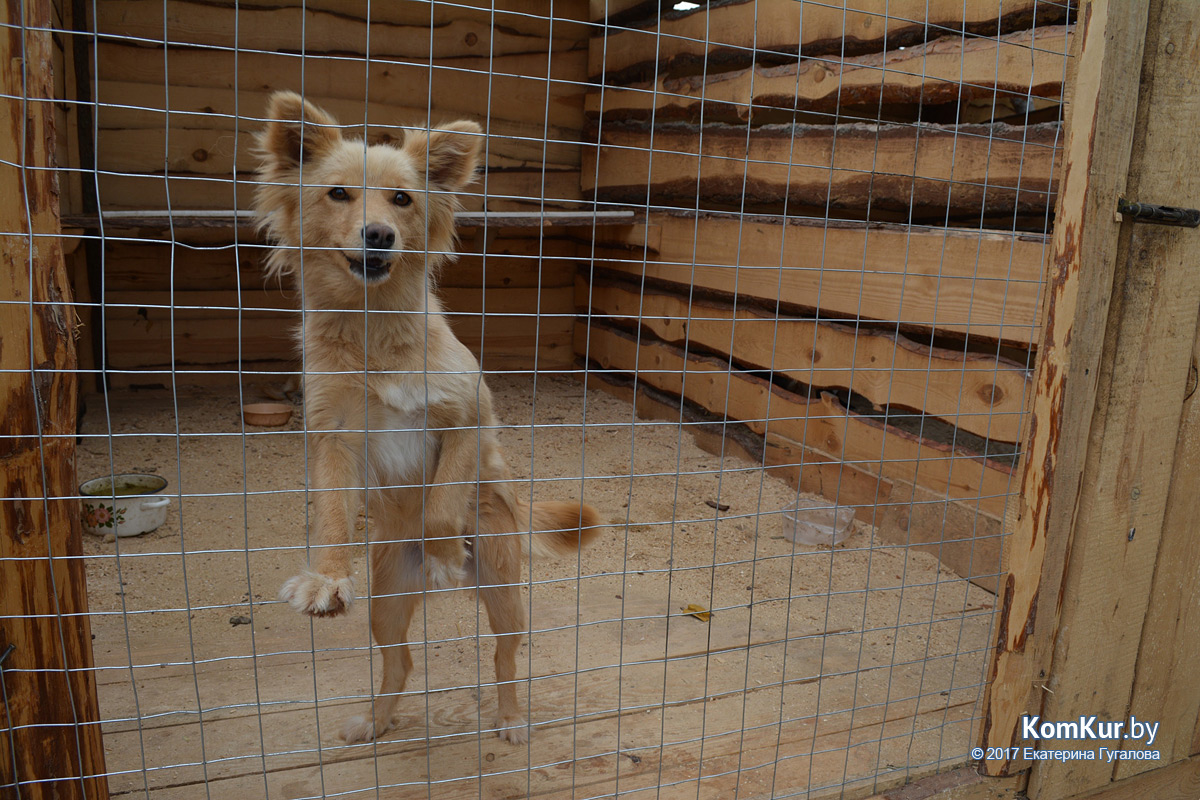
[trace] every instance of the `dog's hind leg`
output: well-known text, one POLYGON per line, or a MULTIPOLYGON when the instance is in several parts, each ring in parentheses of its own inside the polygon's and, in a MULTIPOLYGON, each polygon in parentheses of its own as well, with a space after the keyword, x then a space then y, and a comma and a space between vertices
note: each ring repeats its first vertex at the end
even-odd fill
POLYGON ((347 742, 368 741, 381 735, 391 726, 393 715, 413 665, 407 642, 407 630, 421 600, 421 563, 414 542, 387 541, 372 544, 371 627, 373 637, 382 654, 382 679, 379 691, 374 697, 370 713, 353 717, 344 724, 342 735, 347 742))
POLYGON ((485 491, 493 497, 490 503, 486 497, 480 505, 479 537, 475 544, 478 560, 480 597, 488 614, 490 627, 496 636, 496 647, 494 660, 499 711, 497 721, 498 736, 514 745, 528 740, 528 724, 518 704, 516 685, 516 658, 527 624, 520 591, 521 565, 520 535, 511 533, 516 524, 508 507, 496 501, 494 490, 490 487, 485 491))

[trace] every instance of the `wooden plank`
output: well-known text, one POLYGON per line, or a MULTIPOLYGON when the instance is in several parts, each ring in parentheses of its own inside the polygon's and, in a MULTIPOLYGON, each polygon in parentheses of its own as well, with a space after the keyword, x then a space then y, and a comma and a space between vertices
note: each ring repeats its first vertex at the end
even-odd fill
POLYGON ((639 342, 631 336, 593 321, 576 326, 575 350, 606 368, 635 375, 637 379, 658 389, 685 398, 717 416, 744 422, 753 432, 778 434, 831 455, 832 463, 849 463, 861 468, 875 470, 888 479, 898 478, 997 515, 1002 514, 1011 476, 1003 465, 903 432, 897 428, 848 412, 829 392, 808 400, 712 358, 686 353, 670 345, 649 339, 639 342))
POLYGON ((691 217, 654 213, 647 222, 658 228, 657 253, 627 252, 614 256, 598 251, 596 264, 637 277, 669 282, 686 288, 690 286, 808 309, 821 308, 823 319, 852 322, 861 319, 891 322, 903 330, 915 327, 1030 345, 1036 340, 1040 283, 1047 241, 1044 237, 987 231, 799 220, 789 220, 713 215, 691 217))
MULTIPOLYGON (((1019 719, 1025 713, 1039 714, 1045 701, 1051 651, 1059 629, 1059 594, 1081 497, 1081 489, 1113 286, 1119 228, 1112 220, 1116 199, 1125 193, 1145 38, 1145 15, 1101 1, 1088 4, 1075 30, 1076 69, 1066 131, 1062 193, 1057 208, 1052 254, 1046 261, 1048 284, 1033 395, 1030 431, 1020 469, 1020 495, 1009 513, 1012 533, 998 631, 996 656, 991 666, 983 746, 1003 748, 1031 745, 1020 736, 1019 719)), ((1024 758, 987 760, 989 774, 1006 774, 1029 766, 1024 758)), ((1099 703, 1087 713, 1100 713, 1099 703)))
MULTIPOLYGON (((1194 263, 1195 235, 1190 230, 1134 224, 1126 220, 1115 259, 1114 308, 1106 330, 1079 501, 1061 598, 1060 634, 1056 639, 1050 674, 1052 691, 1042 707, 1047 720, 1073 719, 1082 714, 1096 714, 1100 720, 1128 719, 1138 666, 1167 657, 1157 646, 1161 633, 1172 643, 1175 618, 1161 620, 1167 630, 1145 629, 1156 560, 1171 553, 1161 548, 1178 438, 1200 314, 1200 273, 1188 266, 1194 263)), ((1200 143, 1177 137, 1178 131, 1200 127, 1200 78, 1183 67, 1200 48, 1200 4, 1169 0, 1151 3, 1132 152, 1126 192, 1132 197, 1200 197, 1200 177, 1193 167, 1200 155, 1200 143)), ((1114 776, 1114 764, 1038 762, 1030 774, 1031 797, 1059 797, 1104 787, 1114 776)), ((1162 691, 1173 676, 1150 670, 1151 691, 1162 691)), ((1145 741, 1125 740, 1125 749, 1146 749, 1145 741)), ((1184 451, 1185 462, 1197 454, 1184 451)))
POLYGON ((74 307, 59 234, 59 189, 54 164, 55 141, 53 11, 49 0, 2 1, 0 17, 5 23, 0 70, 0 131, 0 230, 4 230, 0 284, 0 454, 0 576, 0 681, 0 772, 7 797, 108 798, 108 790, 93 663, 79 506, 76 500, 75 447, 77 388, 74 307))
POLYGON ((790 0, 743 0, 679 15, 664 15, 659 24, 640 29, 607 30, 605 38, 593 40, 588 63, 589 76, 608 75, 610 82, 628 80, 651 73, 656 61, 674 70, 699 72, 704 63, 711 72, 722 66, 747 66, 753 57, 774 56, 780 59, 802 53, 809 56, 827 53, 857 54, 923 42, 931 30, 950 32, 965 31, 987 35, 1028 27, 1035 17, 1045 25, 1066 17, 1066 5, 1050 8, 1033 0, 892 0, 884 14, 873 0, 851 0, 843 5, 795 3, 790 0))
POLYGON ((1141 720, 1151 720, 1162 724, 1154 747, 1163 754, 1160 762, 1120 761, 1114 774, 1117 780, 1159 768, 1161 764, 1179 761, 1198 751, 1192 740, 1200 722, 1200 688, 1195 682, 1175 680, 1200 661, 1200 638, 1192 633, 1200 622, 1200 587, 1194 577, 1200 573, 1200 550, 1195 543, 1195 521, 1200 518, 1200 445, 1200 395, 1196 394, 1197 366, 1200 362, 1200 334, 1194 348, 1174 455, 1160 542, 1137 661, 1129 713, 1141 720))
POLYGON ((642 326, 664 341, 720 354, 744 365, 775 371, 810 386, 850 388, 879 407, 890 406, 918 409, 985 438, 1013 443, 1019 440, 1027 378, 1026 370, 1019 365, 994 357, 927 347, 892 333, 772 314, 764 309, 694 298, 678 293, 639 288, 636 284, 593 279, 590 286, 580 278, 576 286, 576 305, 607 317, 622 317, 642 326))
POLYGON ((1070 35, 1070 26, 1045 26, 993 38, 943 37, 922 45, 851 58, 814 58, 774 67, 758 65, 738 71, 676 77, 660 74, 655 82, 628 87, 612 86, 588 93, 584 106, 589 115, 613 120, 654 118, 660 122, 675 120, 699 121, 702 108, 706 120, 752 119, 768 109, 828 112, 850 105, 915 104, 928 105, 979 100, 999 102, 1011 97, 1061 99, 1070 35))
POLYGON ((681 400, 628 380, 620 381, 610 374, 586 373, 586 386, 603 390, 633 404, 640 418, 675 422, 682 419, 687 422, 687 430, 701 448, 716 455, 734 453, 751 462, 762 464, 765 473, 785 480, 802 491, 820 495, 841 506, 853 508, 856 518, 875 527, 877 535, 884 541, 935 555, 945 567, 994 594, 1001 565, 1001 521, 998 517, 899 479, 884 478, 864 465, 845 463, 826 453, 773 433, 760 437, 739 424, 717 421, 715 417, 702 416, 681 400))
POLYGON ((1022 791, 1024 775, 1004 778, 981 776, 974 767, 964 767, 951 771, 920 779, 897 789, 890 790, 874 796, 866 800, 1018 800, 1022 791))
POLYGON ((1193 756, 1146 772, 1116 781, 1099 789, 1072 796, 1065 800, 1122 800, 1133 797, 1153 798, 1157 800, 1191 800, 1200 794, 1200 756, 1193 756))
MULTIPOLYGON (((201 665, 196 678, 187 664, 146 671, 141 690, 147 713, 169 711, 194 704, 196 682, 203 696, 224 706, 205 713, 208 765, 203 773, 194 763, 199 751, 195 716, 112 725, 109 732, 111 746, 132 762, 135 772, 120 778, 134 790, 143 786, 139 753, 170 760, 148 775, 156 797, 186 797, 203 778, 223 796, 239 796, 267 781, 273 793, 309 795, 312 782, 324 778, 327 791, 346 793, 407 784, 455 800, 484 793, 563 796, 573 791, 597 796, 616 780, 624 791, 640 793, 693 780, 708 798, 734 782, 757 797, 775 785, 829 787, 846 781, 855 794, 901 781, 907 772, 881 768, 910 747, 921 754, 947 735, 963 741, 969 730, 970 701, 957 692, 936 707, 916 703, 922 675, 941 686, 951 667, 865 667, 859 664, 857 632, 826 635, 804 622, 786 642, 742 607, 722 610, 704 627, 668 617, 669 599, 629 588, 622 598, 596 597, 583 611, 583 641, 577 640, 575 610, 549 598, 534 598, 534 618, 549 629, 534 635, 529 646, 533 681, 528 689, 537 747, 513 748, 474 734, 480 726, 477 693, 461 686, 463 667, 485 654, 468 644, 452 644, 429 656, 429 695, 417 691, 403 702, 399 727, 378 744, 349 748, 335 741, 334 722, 363 706, 339 698, 367 695, 369 662, 361 651, 324 649, 338 645, 362 646, 366 633, 362 620, 322 635, 317 654, 260 655, 263 679, 237 662, 201 665), (850 714, 859 669, 865 681, 885 674, 896 683, 897 697, 850 714), (261 692, 289 701, 267 709, 228 703, 231 698, 254 696, 261 692), (573 669, 585 670, 591 691, 579 693, 573 669), (780 702, 818 712, 779 716, 780 702), (325 734, 317 742, 311 720, 319 713, 325 734), (297 704, 292 698, 314 694, 321 702, 297 704), (819 687, 826 702, 813 705, 819 687)), ((295 624, 282 623, 294 634, 275 645, 289 651, 295 647, 295 624)), ((179 660, 165 650, 160 661, 179 660)))
POLYGON ((832 125, 763 125, 749 134, 743 125, 710 124, 700 128, 686 123, 656 124, 652 133, 646 125, 612 123, 601 126, 599 158, 582 158, 584 196, 632 204, 656 204, 695 209, 697 198, 703 207, 749 204, 778 209, 784 202, 822 211, 874 209, 900 211, 921 217, 972 216, 976 221, 981 213, 1040 214, 1052 203, 1057 185, 1058 123, 1043 123, 1021 127, 1004 124, 943 126, 931 124, 855 123, 832 125))

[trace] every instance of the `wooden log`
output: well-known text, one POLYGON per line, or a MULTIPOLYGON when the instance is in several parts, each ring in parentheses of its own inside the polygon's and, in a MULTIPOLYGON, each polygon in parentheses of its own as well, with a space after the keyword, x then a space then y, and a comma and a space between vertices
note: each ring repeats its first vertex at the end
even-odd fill
MULTIPOLYGON (((223 365, 241 362, 248 369, 260 369, 262 364, 295 363, 297 358, 294 340, 278 322, 261 319, 243 320, 240 340, 236 326, 223 319, 177 319, 173 328, 161 325, 151 328, 126 320, 115 320, 107 323, 109 368, 115 374, 131 371, 169 376, 173 366, 181 374, 197 374, 207 369, 221 370, 223 365)), ((456 334, 476 355, 485 370, 560 369, 572 364, 572 319, 495 315, 484 320, 477 316, 454 317, 451 324, 456 334)), ((147 381, 128 378, 124 382, 143 383, 147 381)))
MULTIPOLYGON (((1088 4, 1074 32, 1077 72, 1067 80, 1073 89, 1064 145, 1063 190, 1057 207, 1053 249, 1046 261, 1047 285, 1044 320, 1032 393, 1030 430, 1020 467, 1020 492, 1006 519, 1011 534, 999 616, 996 654, 990 668, 982 746, 1008 749, 1013 758, 988 759, 984 765, 989 774, 1010 774, 1029 766, 1019 748, 1031 744, 1021 736, 1019 721, 1026 712, 1040 715, 1047 697, 1052 650, 1059 633, 1060 594, 1076 517, 1083 504, 1082 487, 1110 307, 1120 226, 1114 224, 1113 208, 1126 189, 1146 35, 1146 14, 1101 0, 1088 4)), ((1110 642, 1111 629, 1096 639, 1078 642, 1096 653, 1105 649, 1096 642, 1110 642)), ((1098 713, 1117 699, 1091 695, 1096 701, 1086 713, 1098 713)), ((1111 523, 1101 527, 1112 536, 1111 523)), ((1125 542, 1128 531, 1115 534, 1125 542)))
POLYGON ((1019 441, 1027 379, 1024 367, 995 357, 927 347, 893 333, 773 314, 751 306, 722 303, 649 288, 642 291, 634 284, 593 280, 590 286, 581 279, 576 286, 576 305, 605 317, 625 318, 673 344, 718 354, 746 367, 770 370, 810 386, 850 389, 878 406, 915 409, 982 437, 1007 442, 1019 441))
POLYGON ((6 123, 0 141, 0 225, 4 235, 0 291, 0 390, 3 403, 0 425, 0 471, 5 499, 0 504, 0 675, 5 686, 0 702, 0 772, 13 797, 108 798, 108 791, 95 683, 80 521, 74 466, 77 385, 72 294, 58 235, 59 191, 53 166, 55 145, 52 10, 49 0, 0 3, 0 17, 7 22, 0 72, 5 97, 0 103, 6 123))
POLYGON ((957 500, 994 515, 1002 514, 1012 472, 1003 464, 901 431, 893 426, 848 412, 831 393, 807 400, 717 359, 691 354, 661 342, 638 339, 592 320, 590 325, 578 324, 575 333, 575 351, 606 368, 626 373, 658 389, 685 398, 717 416, 738 420, 760 435, 773 433, 829 454, 838 463, 848 463, 862 469, 876 469, 888 480, 897 478, 957 500))
MULTIPOLYGON (((213 50, 202 48, 169 49, 165 59, 161 49, 133 46, 123 42, 102 41, 99 46, 98 86, 115 94, 97 93, 101 103, 125 103, 120 87, 133 82, 146 85, 136 104, 151 109, 164 109, 166 97, 181 87, 196 87, 217 92, 249 92, 238 110, 242 116, 259 116, 265 105, 256 101, 265 90, 292 89, 314 98, 341 98, 362 108, 367 100, 382 107, 423 110, 423 116, 436 122, 470 115, 482 124, 493 118, 578 130, 582 122, 584 85, 578 81, 586 55, 581 51, 556 52, 551 59, 547 53, 446 59, 429 66, 428 61, 353 58, 319 59, 319 69, 313 69, 313 61, 295 53, 239 52, 236 74, 229 57, 214 57, 213 50)), ((220 113, 232 113, 226 101, 220 113)), ((394 117, 388 114, 379 121, 392 121, 394 117)))
MULTIPOLYGON (((226 210, 251 208, 254 184, 240 176, 235 184, 229 176, 216 176, 181 173, 161 174, 122 174, 102 173, 97 176, 99 203, 103 210, 192 209, 226 210)), ((492 169, 459 195, 467 211, 494 211, 538 208, 544 205, 575 204, 580 200, 579 171, 571 169, 554 170, 539 168, 526 169, 492 169)))
POLYGON ((1031 26, 1033 19, 1047 25, 1067 18, 1067 4, 1051 8, 1032 0, 892 0, 885 15, 874 0, 850 0, 844 5, 796 3, 791 0, 739 0, 680 15, 664 15, 657 24, 645 28, 608 30, 605 37, 592 40, 587 73, 595 79, 604 74, 608 82, 624 82, 653 74, 656 62, 681 73, 749 65, 753 59, 834 53, 854 55, 923 42, 931 31, 976 33, 992 36, 1031 26))
MULTIPOLYGON (((169 242, 149 240, 123 240, 118 237, 105 242, 105 286, 108 291, 169 291, 172 287, 178 292, 231 289, 235 288, 284 290, 280 284, 267 281, 260 266, 269 246, 256 242, 242 242, 236 249, 221 242, 215 248, 172 247, 169 242)), ((561 228, 534 229, 527 230, 504 230, 486 238, 467 235, 457 245, 458 257, 443 268, 436 282, 442 287, 557 287, 573 285, 576 269, 573 259, 579 245, 561 228)))
POLYGON ((923 328, 1029 346, 1037 336, 1039 288, 1047 240, 1040 236, 986 231, 825 221, 793 220, 713 215, 681 216, 659 213, 649 217, 657 250, 599 251, 596 264, 637 278, 670 283, 685 294, 688 287, 751 298, 796 309, 821 309, 821 318, 832 321, 876 320, 890 322, 902 330, 923 328))
MULTIPOLYGON (((207 174, 230 173, 235 164, 241 174, 255 170, 259 160, 252 151, 254 135, 261 129, 269 92, 172 85, 168 93, 163 86, 131 81, 102 81, 97 90, 104 97, 124 97, 126 105, 103 106, 98 116, 98 149, 105 168, 123 171, 153 172, 161 170, 165 161, 171 170, 207 174)), ((546 124, 545 120, 514 120, 501 113, 481 120, 479 106, 458 112, 440 111, 432 117, 433 125, 466 116, 486 124, 485 165, 496 169, 541 163, 554 168, 580 168, 579 118, 575 127, 546 124)), ((406 134, 406 127, 424 129, 431 116, 429 108, 367 102, 339 97, 322 97, 310 93, 307 98, 347 126, 347 136, 362 137, 364 119, 368 141, 399 142, 406 134)))
MULTIPOLYGON (((111 291, 107 293, 105 311, 110 319, 139 319, 151 325, 168 325, 172 315, 177 319, 229 318, 286 320, 298 324, 300 311, 294 293, 269 289, 178 291, 111 291)), ((438 292, 451 316, 476 315, 483 313, 576 316, 573 285, 568 283, 557 287, 491 287, 485 288, 458 286, 442 287, 438 292)))
POLYGON ((628 87, 612 86, 588 93, 584 108, 590 116, 609 120, 640 119, 700 121, 702 109, 705 120, 740 118, 748 121, 767 109, 827 112, 853 105, 904 104, 928 105, 979 100, 998 102, 1011 97, 1060 100, 1069 44, 1070 26, 1047 26, 994 38, 943 37, 919 46, 850 58, 814 58, 774 67, 757 65, 738 71, 675 77, 660 74, 655 82, 628 87))
MULTIPOLYGON (((178 128, 179 117, 171 114, 172 128, 167 128, 167 115, 160 113, 158 127, 127 128, 120 116, 104 112, 104 127, 97 132, 97 151, 103 169, 127 173, 159 173, 165 168, 171 172, 228 177, 235 172, 245 180, 258 166, 260 159, 253 151, 255 133, 263 124, 255 120, 244 120, 239 131, 198 127, 178 128)), ((524 169, 579 169, 581 146, 578 142, 534 142, 532 134, 542 134, 526 124, 524 130, 511 136, 501 132, 505 125, 502 121, 491 127, 485 142, 485 170, 524 169)), ((367 133, 372 141, 399 140, 404 136, 404 129, 393 127, 385 129, 372 126, 367 133)), ((363 130, 360 124, 357 130, 350 130, 349 135, 360 136, 363 130)))
POLYGON ((830 455, 775 434, 760 436, 710 416, 702 416, 684 401, 627 380, 621 381, 608 374, 589 372, 585 376, 588 387, 600 389, 635 405, 639 418, 687 422, 687 430, 702 449, 715 454, 736 454, 752 463, 762 464, 765 473, 786 480, 798 489, 826 497, 833 503, 853 508, 856 518, 875 527, 882 540, 933 554, 949 569, 993 593, 1000 564, 1001 520, 995 516, 898 479, 887 479, 860 465, 844 463, 830 455))
POLYGON ((601 127, 599 159, 583 158, 584 196, 632 204, 655 204, 688 209, 726 205, 779 208, 785 201, 802 209, 843 210, 879 209, 909 212, 916 218, 979 217, 981 213, 1044 214, 1056 191, 1056 157, 1060 128, 1055 122, 1019 127, 1003 124, 950 126, 852 123, 836 125, 767 125, 748 132, 744 126, 713 124, 700 129, 680 122, 655 126, 607 124, 601 127))
MULTIPOLYGON (((370 24, 368 33, 367 4, 348 6, 344 3, 307 3, 300 5, 221 6, 192 0, 111 0, 97 6, 96 29, 103 35, 116 35, 162 42, 164 34, 173 45, 202 45, 250 50, 305 52, 311 54, 369 54, 374 58, 400 57, 425 61, 459 57, 482 57, 567 50, 581 47, 588 34, 587 28, 562 17, 564 10, 556 3, 553 25, 546 14, 513 13, 517 6, 469 8, 467 3, 451 8, 434 4, 383 3, 370 5, 370 24)), ((583 8, 580 2, 564 2, 560 5, 583 8)))
POLYGON ((591 20, 596 21, 619 19, 621 15, 641 9, 647 9, 647 14, 652 15, 658 12, 659 0, 589 0, 589 15, 591 20))
MULTIPOLYGON (((1112 264, 1104 267, 1092 258, 1085 261, 1088 280, 1102 279, 1112 268, 1114 303, 1103 338, 1095 406, 1092 412, 1066 571, 1059 600, 1060 617, 1050 672, 1053 691, 1041 705, 1046 720, 1063 720, 1094 714, 1101 720, 1126 720, 1131 713, 1163 713, 1163 720, 1180 722, 1167 706, 1146 699, 1178 678, 1151 663, 1186 655, 1174 630, 1179 621, 1174 615, 1148 614, 1157 569, 1170 570, 1178 565, 1165 562, 1182 539, 1195 549, 1195 521, 1174 519, 1176 530, 1165 529, 1172 479, 1200 456, 1198 450, 1178 449, 1183 404, 1196 363, 1192 359, 1200 316, 1200 271, 1194 270, 1195 235, 1188 229, 1134 224, 1126 217, 1112 264), (1138 686, 1141 682, 1141 709, 1130 706, 1138 686)), ((1178 133, 1200 128, 1200 81, 1192 66, 1200 45, 1200 4, 1170 0, 1150 4, 1125 197, 1200 197, 1200 142, 1178 133)), ((1132 773, 1102 762, 1038 762, 1030 774, 1031 797, 1061 797, 1105 787, 1114 777, 1132 773)), ((1126 751, 1152 749, 1146 741, 1127 737, 1120 744, 1126 751)), ((1174 733, 1181 756, 1190 755, 1184 731, 1174 733)), ((1113 7, 1114 19, 1130 25, 1128 9, 1113 7)), ((1200 690, 1190 686, 1187 702, 1195 709, 1200 690)), ((1101 156, 1094 145, 1091 155, 1092 175, 1101 156)), ((1194 574, 1186 582, 1194 599, 1197 591, 1194 574)), ((1184 491, 1189 498, 1197 489, 1193 483, 1184 491)))
MULTIPOLYGON (((104 331, 110 367, 115 370, 176 368, 242 362, 284 361, 298 358, 294 332, 301 318, 294 299, 278 290, 166 292, 156 291, 109 292, 104 310, 104 331)), ((501 362, 507 367, 531 368, 535 363, 558 367, 571 363, 571 335, 574 324, 573 287, 569 285, 553 288, 476 288, 448 287, 442 291, 453 329, 462 341, 485 360, 485 368, 495 368, 501 362)))

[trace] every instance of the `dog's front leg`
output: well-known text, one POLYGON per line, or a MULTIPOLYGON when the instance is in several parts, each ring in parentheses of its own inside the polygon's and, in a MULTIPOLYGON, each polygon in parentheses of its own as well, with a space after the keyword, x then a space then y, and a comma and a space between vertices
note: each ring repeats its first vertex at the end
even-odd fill
POLYGON ((349 444, 336 435, 313 435, 313 454, 314 522, 318 552, 313 567, 287 580, 279 595, 296 610, 314 617, 337 616, 348 611, 354 599, 354 585, 350 573, 350 523, 353 511, 352 504, 362 489, 361 468, 349 444))
POLYGON ((470 522, 469 512, 474 506, 478 486, 479 432, 478 428, 456 428, 445 430, 441 434, 437 467, 425 501, 424 528, 424 563, 429 589, 452 588, 461 584, 465 578, 464 567, 466 558, 465 537, 470 522))

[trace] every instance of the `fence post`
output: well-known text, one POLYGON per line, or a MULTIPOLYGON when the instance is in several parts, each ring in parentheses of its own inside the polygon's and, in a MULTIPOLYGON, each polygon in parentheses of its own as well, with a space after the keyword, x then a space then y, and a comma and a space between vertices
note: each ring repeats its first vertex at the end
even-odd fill
POLYGON ((1030 431, 1023 449, 1019 496, 1010 501, 1005 524, 1011 535, 1005 545, 1007 575, 999 588, 998 636, 984 712, 982 744, 988 753, 1005 753, 984 763, 988 775, 1007 775, 1030 766, 1019 748, 1024 744, 1019 725, 1021 714, 1041 710, 1060 613, 1058 605, 1087 455, 1088 434, 1097 400, 1098 385, 1120 230, 1115 217, 1116 202, 1125 189, 1132 147, 1148 14, 1147 4, 1094 0, 1080 4, 1075 36, 1072 86, 1053 239, 1047 259, 1039 358, 1034 380, 1030 431))
POLYGON ((77 389, 74 312, 59 236, 58 182, 54 167, 55 142, 52 19, 51 0, 0 0, 4 23, 1 69, 5 98, 0 99, 0 279, 0 481, 0 652, 10 651, 2 666, 3 686, 0 703, 0 797, 103 799, 108 797, 94 676, 79 514, 75 485, 74 460, 77 389))

